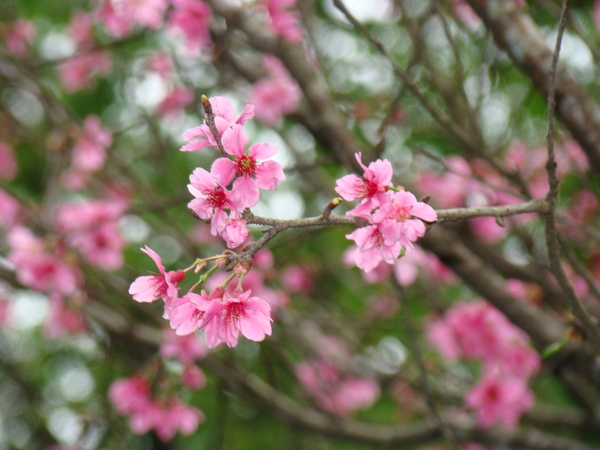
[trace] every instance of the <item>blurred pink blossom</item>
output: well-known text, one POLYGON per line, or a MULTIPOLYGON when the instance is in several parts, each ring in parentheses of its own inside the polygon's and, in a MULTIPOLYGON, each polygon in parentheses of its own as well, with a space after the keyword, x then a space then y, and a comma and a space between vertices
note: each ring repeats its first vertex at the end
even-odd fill
POLYGON ((169 119, 175 119, 180 116, 184 108, 192 103, 194 99, 194 95, 192 91, 184 87, 176 86, 171 90, 158 106, 157 111, 159 115, 169 119))
POLYGON ((281 271, 281 282, 286 290, 293 293, 308 293, 313 289, 314 285, 310 272, 304 267, 299 265, 294 264, 288 266, 281 271))
POLYGON ((296 0, 261 0, 267 9, 270 19, 270 28, 275 34, 283 37, 291 42, 300 42, 304 35, 303 30, 299 27, 300 19, 298 12, 289 10, 296 4, 296 0))
POLYGON ((112 69, 112 60, 108 52, 101 50, 94 50, 84 53, 78 54, 61 63, 58 67, 59 78, 62 86, 66 91, 71 93, 79 91, 88 86, 94 76, 104 76, 110 73, 112 69))
POLYGON ((94 44, 93 26, 95 22, 95 18, 93 14, 79 10, 77 10, 72 13, 68 29, 68 33, 72 40, 74 41, 75 45, 79 50, 91 48, 94 44))
POLYGON ((275 125, 280 121, 282 117, 295 111, 301 98, 301 91, 295 80, 291 77, 283 64, 276 58, 270 55, 263 56, 263 61, 268 73, 268 77, 260 80, 253 85, 252 90, 249 95, 249 102, 255 105, 255 109, 256 117, 267 125, 275 125))
POLYGON ((332 362, 322 359, 314 361, 301 363, 296 366, 296 376, 306 389, 315 399, 320 408, 325 411, 344 417, 348 416, 357 409, 369 409, 380 395, 380 388, 378 383, 374 380, 353 375, 343 374, 332 362))
POLYGON ((486 428, 498 423, 502 425, 507 429, 514 429, 523 413, 533 407, 535 400, 533 393, 529 389, 525 380, 521 378, 509 378, 488 374, 476 385, 470 391, 465 398, 465 405, 476 410, 479 425, 486 428))
POLYGON ((207 49, 213 47, 208 28, 210 23, 212 11, 208 4, 200 0, 172 0, 174 9, 171 14, 167 28, 177 34, 183 35, 186 44, 186 48, 189 54, 196 54, 202 49, 207 49))
POLYGON ((20 19, 13 23, 8 25, 4 32, 4 43, 8 51, 14 56, 18 58, 25 58, 29 53, 29 48, 36 34, 36 28, 32 22, 24 19, 20 19))

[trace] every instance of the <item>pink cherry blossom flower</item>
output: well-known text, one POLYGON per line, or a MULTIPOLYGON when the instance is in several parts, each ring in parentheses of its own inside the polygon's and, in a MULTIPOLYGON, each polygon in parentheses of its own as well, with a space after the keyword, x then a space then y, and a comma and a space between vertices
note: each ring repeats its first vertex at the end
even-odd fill
POLYGON ((276 125, 282 117, 295 111, 301 98, 301 92, 300 88, 294 79, 290 76, 285 67, 278 59, 270 55, 263 56, 263 63, 267 69, 268 74, 267 78, 262 79, 253 85, 249 98, 250 103, 255 104, 255 108, 256 117, 267 125, 276 125))
POLYGON ((226 241, 227 247, 231 249, 236 248, 243 244, 246 240, 248 236, 249 232, 248 228, 246 226, 246 221, 239 219, 229 219, 225 222, 225 226, 220 233, 221 237, 226 241))
POLYGON ((166 313, 170 322, 170 326, 178 336, 183 336, 191 334, 202 326, 207 308, 214 299, 222 298, 223 290, 217 287, 210 296, 203 290, 198 294, 190 292, 181 298, 173 302, 171 306, 166 313))
MULTIPOLYGON (((271 316, 274 317, 276 311, 289 303, 289 298, 286 293, 280 290, 271 289, 265 285, 265 275, 259 269, 269 269, 271 266, 265 267, 266 262, 268 264, 272 256, 271 252, 264 248, 255 254, 254 263, 251 271, 244 276, 241 288, 245 291, 251 290, 254 296, 262 299, 269 304, 271 311, 271 316)), ((225 282, 227 275, 225 272, 219 272, 214 274, 208 279, 207 284, 210 288, 215 288, 225 282)), ((227 292, 233 295, 238 286, 238 280, 234 279, 226 287, 227 292)))
POLYGON ((154 274, 154 276, 140 276, 130 285, 129 292, 137 302, 152 302, 160 298, 164 299, 166 303, 170 300, 177 298, 177 285, 185 278, 185 274, 182 270, 166 272, 159 255, 147 246, 141 250, 152 258, 159 270, 159 274, 154 274))
POLYGON ((183 35, 188 53, 192 55, 198 53, 202 48, 212 48, 212 42, 210 37, 209 28, 212 11, 208 4, 200 0, 173 0, 173 5, 174 9, 170 17, 168 28, 175 33, 183 35))
POLYGON ((388 243, 379 225, 369 225, 357 229, 350 234, 346 235, 346 239, 354 240, 358 247, 358 251, 354 255, 356 266, 369 273, 383 261, 393 265, 400 254, 402 246, 399 241, 388 243))
POLYGON ((515 429, 523 413, 533 407, 535 400, 534 396, 528 387, 525 380, 521 378, 507 378, 487 373, 479 383, 472 388, 465 398, 465 405, 476 410, 479 425, 486 428, 498 423, 502 425, 507 429, 515 429))
POLYGON ((233 193, 222 186, 214 175, 202 168, 196 168, 190 176, 190 183, 187 188, 196 198, 188 203, 188 207, 202 220, 211 220, 211 233, 215 236, 223 231, 227 225, 227 219, 237 219, 242 211, 247 207, 252 206, 247 204, 239 195, 233 195, 233 193), (229 209, 230 215, 228 216, 224 209, 229 209))
POLYGON ((7 144, 1 141, 0 142, 0 178, 4 179, 8 181, 12 181, 15 177, 18 169, 17 164, 12 148, 7 144))
POLYGON ((31 21, 21 19, 9 25, 5 31, 4 36, 4 44, 9 52, 14 56, 18 58, 23 58, 27 56, 29 52, 29 48, 36 34, 36 29, 34 25, 31 21))
POLYGON ((260 163, 256 160, 270 158, 277 152, 277 148, 264 143, 252 145, 246 153, 246 147, 248 140, 241 125, 234 124, 231 128, 226 130, 223 134, 222 139, 223 146, 226 152, 235 159, 223 158, 216 159, 211 167, 211 172, 222 186, 226 186, 234 179, 233 189, 240 197, 246 207, 253 207, 259 200, 259 189, 274 190, 278 182, 286 178, 280 164, 275 161, 269 160, 260 163))
POLYGON ((385 194, 391 186, 393 171, 391 164, 388 160, 377 160, 370 163, 368 167, 363 164, 361 158, 361 152, 355 155, 359 164, 365 172, 361 178, 351 173, 337 180, 337 186, 335 189, 342 198, 347 201, 362 200, 361 210, 368 212, 380 205, 385 198, 385 194))
MULTIPOLYGON (((220 136, 228 129, 235 124, 243 125, 246 120, 251 120, 254 116, 254 105, 247 104, 241 115, 236 120, 234 111, 230 101, 224 97, 213 97, 209 99, 215 118, 215 125, 220 136)), ((202 149, 206 147, 217 147, 217 142, 205 121, 204 124, 187 130, 183 135, 184 140, 189 141, 193 141, 181 147, 180 151, 193 151, 202 149), (201 139, 193 140, 197 138, 201 139)))
POLYGON ((461 358, 481 361, 487 373, 493 372, 509 377, 527 378, 538 370, 541 363, 539 355, 528 345, 529 339, 521 330, 508 321, 504 315, 484 300, 470 303, 458 303, 449 310, 444 317, 439 318, 429 324, 427 332, 429 340, 435 345, 445 359, 451 361, 461 358))
POLYGON ((213 348, 223 341, 228 347, 235 347, 238 343, 239 331, 248 339, 255 341, 262 341, 266 335, 271 335, 271 324, 270 307, 268 303, 257 297, 251 297, 252 292, 248 291, 238 291, 231 295, 225 292, 222 298, 213 300, 207 307, 201 327, 204 328, 208 347, 213 348))
POLYGON ((437 214, 432 207, 422 202, 418 202, 415 196, 409 192, 402 190, 392 194, 391 201, 384 202, 378 210, 373 215, 372 222, 380 224, 380 228, 384 237, 386 245, 391 245, 396 242, 400 242, 402 246, 408 249, 412 249, 412 243, 425 234, 425 226, 421 220, 429 222, 433 222, 437 220, 437 214))
POLYGON ((263 0, 263 3, 267 9, 270 19, 270 25, 271 29, 275 34, 283 37, 291 42, 300 42, 304 35, 303 31, 298 25, 300 22, 299 13, 288 10, 296 4, 296 0, 263 0))

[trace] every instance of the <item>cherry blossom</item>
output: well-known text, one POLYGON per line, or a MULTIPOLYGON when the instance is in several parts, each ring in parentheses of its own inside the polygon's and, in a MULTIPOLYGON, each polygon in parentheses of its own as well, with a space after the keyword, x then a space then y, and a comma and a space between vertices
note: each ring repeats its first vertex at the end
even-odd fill
POLYGON ((347 201, 362 200, 361 211, 369 212, 374 208, 380 205, 385 199, 384 193, 390 188, 393 174, 393 170, 391 164, 388 160, 378 160, 371 162, 367 168, 362 162, 362 156, 360 152, 355 155, 359 164, 364 170, 362 178, 354 174, 347 175, 337 180, 337 185, 335 189, 342 198, 347 201))
POLYGON ((207 344, 210 349, 222 342, 231 347, 237 346, 239 331, 248 339, 256 341, 262 341, 266 335, 271 335, 271 326, 270 307, 268 303, 257 297, 251 297, 252 292, 248 291, 238 291, 231 295, 225 292, 221 300, 215 299, 208 305, 201 325, 205 330, 207 344))
MULTIPOLYGON (((230 101, 224 97, 213 97, 209 99, 214 114, 215 125, 220 136, 222 136, 224 132, 235 124, 242 125, 248 120, 254 118, 254 105, 247 104, 241 115, 236 120, 234 111, 230 101)), ((187 130, 183 135, 184 140, 192 141, 181 147, 180 151, 193 151, 202 149, 206 147, 216 147, 217 143, 205 120, 204 124, 187 130)))
POLYGON ((181 336, 188 335, 200 328, 203 324, 206 311, 213 300, 221 298, 223 294, 223 290, 217 287, 210 296, 203 290, 198 294, 191 292, 185 295, 180 299, 173 302, 166 312, 169 320, 171 328, 175 330, 176 335, 181 336))
POLYGON ((185 273, 181 270, 166 272, 159 255, 147 246, 141 250, 148 255, 156 264, 160 273, 153 276, 142 276, 137 278, 131 285, 129 289, 129 294, 133 296, 133 299, 139 302, 152 302, 160 298, 164 299, 166 304, 177 297, 177 284, 185 278, 185 273))
POLYGON ((211 233, 215 235, 219 234, 226 228, 228 219, 237 219, 244 208, 251 206, 239 195, 235 195, 220 184, 218 178, 211 173, 202 168, 196 168, 190 176, 190 183, 187 188, 196 198, 188 203, 188 207, 202 220, 211 220, 211 233), (229 215, 225 212, 226 208, 230 211, 229 215))
POLYGON ((389 244, 386 240, 379 225, 371 225, 359 228, 345 237, 351 240, 354 240, 359 249, 354 254, 354 261, 357 266, 366 272, 370 272, 383 261, 393 265, 400 254, 402 246, 399 241, 389 244))
POLYGON ((222 186, 227 186, 234 178, 233 189, 239 196, 246 207, 253 207, 259 200, 259 189, 275 190, 278 182, 286 178, 280 164, 275 161, 269 160, 258 163, 257 160, 270 158, 277 152, 277 148, 264 143, 252 145, 246 153, 246 147, 248 140, 241 125, 235 124, 223 133, 222 140, 223 146, 228 155, 232 155, 235 159, 223 158, 217 158, 211 168, 211 172, 222 186))

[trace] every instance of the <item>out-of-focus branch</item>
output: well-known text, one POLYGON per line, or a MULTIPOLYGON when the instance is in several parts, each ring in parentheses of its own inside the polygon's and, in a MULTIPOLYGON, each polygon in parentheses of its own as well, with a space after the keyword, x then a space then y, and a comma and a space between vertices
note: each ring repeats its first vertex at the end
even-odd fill
POLYGON ((561 15, 560 25, 552 58, 552 64, 548 76, 549 80, 548 105, 548 130, 547 134, 548 150, 548 158, 546 166, 550 188, 547 198, 550 209, 544 216, 546 231, 546 243, 550 268, 553 275, 563 291, 575 316, 579 319, 588 336, 600 352, 600 330, 598 322, 594 320, 577 295, 562 266, 560 258, 560 246, 558 238, 558 231, 556 225, 555 209, 558 198, 558 190, 559 182, 556 171, 557 165, 554 148, 554 113, 556 105, 557 73, 558 60, 563 33, 566 25, 566 17, 569 1, 564 0, 561 15))
POLYGON ((481 259, 467 249, 453 233, 441 227, 432 227, 426 235, 420 242, 425 248, 432 251, 471 287, 500 310, 516 325, 525 331, 540 348, 544 348, 559 340, 565 336, 565 331, 562 325, 546 312, 530 304, 519 301, 507 292, 504 285, 504 280, 481 259))
POLYGON ((283 62, 287 69, 300 86, 308 103, 310 112, 314 117, 312 124, 322 130, 319 134, 322 138, 327 139, 328 145, 346 168, 360 169, 354 158, 354 154, 361 151, 357 142, 349 131, 344 118, 340 114, 333 101, 329 90, 318 69, 314 64, 301 43, 289 43, 270 34, 266 31, 264 25, 254 16, 241 9, 221 0, 207 0, 216 15, 223 17, 227 22, 228 26, 243 31, 247 37, 249 44, 259 51, 274 54, 283 62))
MULTIPOLYGON (((548 75, 552 63, 553 53, 538 28, 529 15, 512 0, 466 0, 482 19, 486 26, 492 33, 498 46, 507 52, 515 62, 531 79, 534 84, 545 97, 550 89, 548 75)), ((557 113, 584 150, 594 170, 600 173, 600 113, 600 109, 589 92, 573 80, 564 67, 558 66, 556 73, 556 91, 557 113)))

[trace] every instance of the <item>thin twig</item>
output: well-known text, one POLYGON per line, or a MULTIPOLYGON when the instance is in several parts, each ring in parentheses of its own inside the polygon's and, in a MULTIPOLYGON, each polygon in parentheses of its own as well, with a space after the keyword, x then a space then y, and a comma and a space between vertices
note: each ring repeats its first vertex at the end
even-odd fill
POLYGON ((424 393, 430 414, 436 419, 445 438, 453 449, 457 448, 457 440, 452 429, 439 411, 438 403, 435 398, 428 380, 427 372, 425 366, 422 354, 419 346, 418 339, 416 339, 417 333, 410 313, 407 295, 403 287, 398 284, 397 289, 400 295, 400 303, 402 310, 405 328, 409 338, 407 341, 411 353, 417 365, 422 383, 424 393))
POLYGON ((569 0, 564 0, 562 7, 558 32, 549 75, 548 110, 548 129, 546 138, 548 143, 548 158, 546 167, 550 189, 547 198, 549 210, 544 216, 546 235, 546 241, 550 270, 560 286, 568 300, 573 314, 579 321, 596 348, 600 352, 600 330, 596 322, 578 297, 561 264, 560 257, 560 247, 556 222, 555 210, 557 205, 559 181, 556 173, 557 165, 554 147, 554 117, 556 106, 556 74, 562 39, 566 23, 569 0))
POLYGON ((205 119, 206 123, 214 137, 217 144, 217 147, 223 156, 229 158, 229 155, 225 151, 221 140, 221 136, 216 126, 215 121, 215 115, 209 100, 205 95, 201 95, 201 99, 205 112, 205 119))

